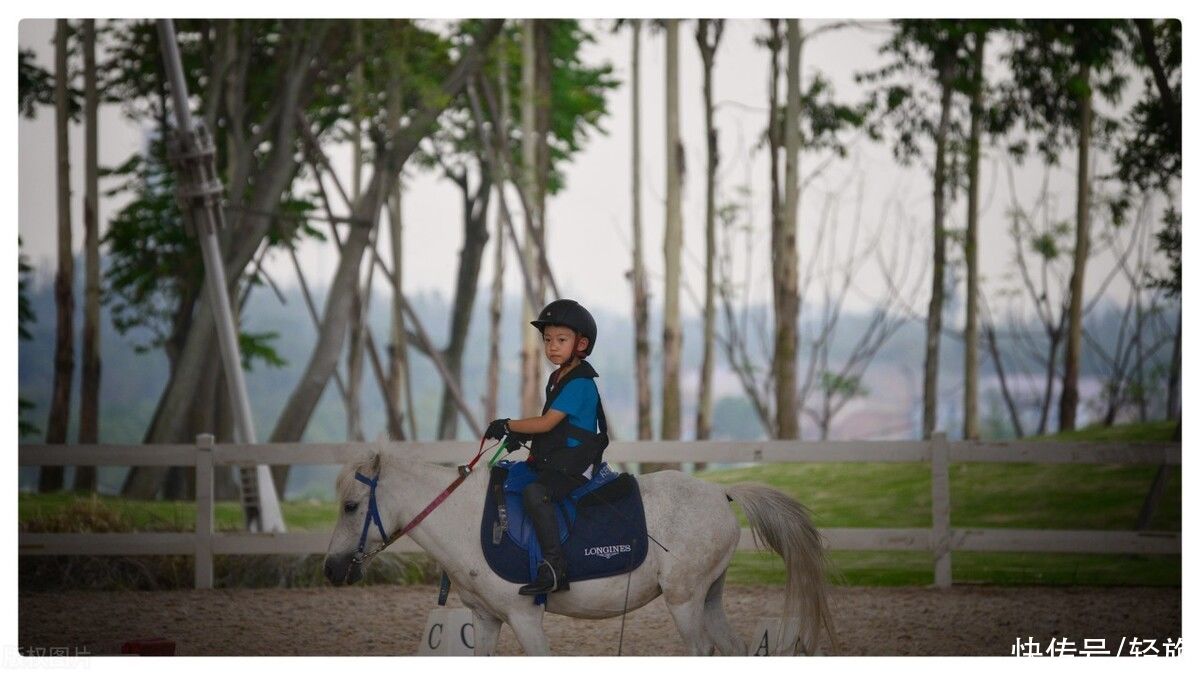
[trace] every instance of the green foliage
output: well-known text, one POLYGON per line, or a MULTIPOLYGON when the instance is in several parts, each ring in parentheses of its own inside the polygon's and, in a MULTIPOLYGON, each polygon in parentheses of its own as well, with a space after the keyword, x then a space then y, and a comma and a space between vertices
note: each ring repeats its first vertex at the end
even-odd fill
POLYGON ((28 264, 27 258, 21 250, 23 246, 23 239, 18 235, 18 249, 19 253, 18 272, 18 327, 19 339, 28 340, 33 337, 25 325, 35 323, 37 318, 28 296, 28 288, 29 278, 33 270, 32 266, 28 264))
POLYGON ((1155 235, 1157 249, 1167 257, 1169 264, 1169 274, 1165 276, 1157 276, 1153 270, 1148 271, 1148 282, 1153 287, 1165 290, 1168 297, 1180 297, 1182 290, 1182 215, 1173 205, 1167 208, 1162 218, 1163 226, 1155 235))
POLYGON ((287 361, 280 357, 274 348, 270 343, 279 337, 279 332, 270 331, 258 333, 244 332, 239 333, 239 348, 243 370, 253 370, 253 360, 258 359, 262 360, 267 367, 276 368, 281 368, 287 365, 287 361))
MULTIPOLYGON (((546 188, 548 194, 555 194, 565 187, 564 165, 581 150, 592 133, 607 133, 601 124, 608 113, 606 94, 620 84, 613 74, 613 66, 607 62, 592 66, 584 62, 582 56, 585 46, 595 42, 595 37, 581 26, 580 21, 572 19, 554 19, 540 23, 546 31, 550 65, 549 136, 549 174, 546 188)), ((497 48, 505 50, 510 107, 508 117, 513 126, 509 133, 511 162, 514 167, 523 167, 521 147, 521 80, 523 55, 520 22, 513 21, 507 25, 497 48)), ((492 59, 488 72, 494 74, 496 59, 492 59)))
MULTIPOLYGON (((1115 215, 1120 218, 1133 200, 1130 194, 1135 191, 1160 190, 1170 195, 1175 181, 1181 177, 1182 165, 1182 56, 1181 23, 1173 18, 1162 21, 1136 20, 1127 24, 1133 61, 1143 71, 1143 93, 1127 116, 1116 151, 1116 176, 1125 187, 1121 208, 1115 215), (1150 34, 1148 42, 1134 24, 1140 24, 1150 34), (1157 77, 1162 76, 1167 92, 1163 92, 1157 77), (1154 66, 1162 70, 1155 74, 1154 66)), ((1150 275, 1148 282, 1153 287, 1165 290, 1169 297, 1178 297, 1182 289, 1181 253, 1182 249, 1181 215, 1172 203, 1167 205, 1162 218, 1163 226, 1156 234, 1157 250, 1167 257, 1171 269, 1167 276, 1150 275)))
MULTIPOLYGON (((109 194, 129 193, 136 196, 112 218, 103 240, 109 251, 104 298, 114 325, 120 333, 148 337, 136 342, 134 348, 140 353, 160 348, 181 337, 175 332, 189 324, 178 315, 181 307, 191 308, 204 282, 203 259, 196 239, 185 232, 174 192, 174 174, 163 161, 161 144, 156 143, 154 150, 145 155, 133 155, 122 165, 103 174, 122 180, 109 194)), ((277 333, 247 333, 240 334, 243 368, 249 370, 257 358, 270 367, 281 367, 287 364, 269 344, 277 333)), ((301 213, 313 206, 299 200, 287 200, 280 206, 286 211, 301 213)), ((248 283, 261 284, 256 273, 248 278, 248 283)), ((288 230, 294 237, 299 229, 288 230)))
MULTIPOLYGON (((1090 20, 1029 19, 1018 22, 1011 31, 1013 46, 1004 56, 1012 74, 1012 80, 1004 88, 996 104, 1007 118, 1021 122, 1027 132, 1033 135, 1037 151, 1052 164, 1057 162, 1063 148, 1072 148, 1079 133, 1079 119, 1082 102, 1096 93, 1112 104, 1118 102, 1127 79, 1119 67, 1126 45, 1123 22, 1115 20, 1090 20)), ((1101 147, 1114 136, 1118 127, 1117 122, 1100 114, 1093 105, 1093 142, 1101 147)), ((1014 154, 1021 158, 1026 152, 1025 141, 1013 145, 1014 154)))
POLYGON ((1117 177, 1123 182, 1143 191, 1151 189, 1169 190, 1173 180, 1181 177, 1182 161, 1182 145, 1179 133, 1182 123, 1179 103, 1182 99, 1182 56, 1181 23, 1177 20, 1170 19, 1163 21, 1152 21, 1153 49, 1173 100, 1165 100, 1157 84, 1145 48, 1131 22, 1126 26, 1132 59, 1143 74, 1143 93, 1129 112, 1116 153, 1117 177))
POLYGON ((110 198, 124 193, 134 197, 110 221, 102 242, 109 250, 103 301, 109 307, 114 326, 123 335, 136 328, 148 331, 148 338, 135 344, 137 352, 160 348, 176 337, 177 315, 182 302, 189 308, 200 289, 204 276, 202 257, 197 241, 185 233, 180 212, 174 196, 174 175, 165 162, 163 143, 155 139, 146 154, 135 154, 119 167, 101 172, 104 176, 118 180, 117 186, 105 193, 110 198))
MULTIPOLYGON (((816 72, 812 76, 808 87, 802 90, 800 100, 800 147, 805 150, 829 150, 843 158, 847 155, 845 132, 863 128, 871 138, 879 138, 878 126, 870 123, 870 115, 874 109, 873 103, 868 101, 853 105, 836 101, 832 84, 822 73, 816 72)), ((784 114, 781 107, 780 115, 784 114)))
POLYGON ((1050 232, 1045 232, 1033 236, 1029 242, 1031 249, 1048 262, 1056 259, 1059 254, 1058 242, 1054 233, 1050 232))
POLYGON ((36 116, 38 106, 54 106, 54 79, 51 73, 34 62, 34 51, 21 48, 19 52, 18 79, 18 109, 21 116, 32 119, 36 116))
MULTIPOLYGON (((19 115, 29 119, 35 118, 40 106, 55 107, 56 82, 54 73, 40 66, 34 61, 35 55, 33 50, 23 49, 18 51, 18 107, 19 115)), ((83 93, 68 77, 66 94, 68 120, 79 123, 83 110, 83 93)), ((72 65, 72 57, 75 49, 81 47, 80 41, 75 39, 76 31, 68 21, 67 47, 68 69, 70 75, 78 74, 72 71, 83 70, 72 65)))
POLYGON ((860 377, 845 377, 831 371, 821 371, 821 387, 827 398, 837 397, 847 399, 865 396, 869 395, 869 389, 862 384, 860 377))
POLYGON ((359 120, 374 133, 386 129, 389 87, 394 81, 398 86, 400 97, 399 109, 403 113, 439 98, 441 79, 453 66, 452 49, 456 42, 462 43, 462 30, 445 38, 410 21, 355 20, 346 24, 346 42, 340 46, 344 51, 339 57, 351 64, 362 64, 364 91, 356 93, 362 98, 356 102, 351 80, 335 83, 330 87, 328 104, 321 119, 322 127, 333 128, 332 140, 345 141, 350 138, 355 120, 359 120), (364 51, 359 54, 351 37, 354 30, 361 30, 364 51))
MULTIPOLYGON (((894 157, 903 164, 909 164, 921 156, 926 140, 935 138, 941 106, 940 99, 943 86, 965 91, 969 82, 958 65, 969 61, 967 37, 973 29, 972 22, 959 20, 893 20, 894 33, 880 48, 880 54, 890 61, 878 70, 855 73, 855 82, 877 86, 870 92, 869 109, 873 114, 872 125, 892 127, 892 148, 894 157)), ((957 116, 952 116, 948 135, 950 152, 961 151, 963 127, 957 116)), ((957 181, 950 175, 951 184, 957 181)))
MULTIPOLYGON (((124 334, 137 328, 137 351, 160 348, 179 349, 190 327, 192 312, 205 278, 198 242, 185 233, 174 193, 175 175, 168 163, 162 139, 167 130, 168 88, 162 71, 157 32, 151 21, 109 22, 107 59, 102 68, 110 73, 105 92, 109 100, 119 100, 127 117, 152 127, 156 132, 144 149, 102 175, 118 180, 106 196, 131 198, 112 220, 104 242, 110 249, 105 294, 115 328, 124 334)), ((208 102, 216 113, 215 136, 218 170, 231 195, 225 211, 234 230, 244 212, 240 209, 255 188, 254 176, 270 159, 281 83, 298 47, 316 31, 345 29, 348 24, 330 21, 319 27, 313 22, 269 20, 222 21, 186 20, 175 23, 186 82, 192 95, 220 95, 221 105, 201 100, 200 112, 208 102), (250 165, 230 166, 227 151, 233 138, 251 148, 250 165), (228 89, 211 89, 210 78, 220 66, 231 78, 228 89), (214 63, 226 54, 225 44, 235 44, 233 63, 214 63)), ((273 206, 279 216, 267 233, 268 246, 289 245, 306 236, 322 237, 304 219, 316 206, 311 198, 290 196, 285 188, 283 198, 273 206)), ((259 358, 272 367, 284 363, 270 347, 266 335, 246 335, 241 342, 250 350, 242 361, 247 365, 259 358)), ((332 119, 341 104, 336 86, 317 88, 326 94, 317 96, 305 112, 318 121, 332 119)), ((259 267, 250 268, 244 281, 252 287, 263 284, 259 267)), ((334 67, 345 54, 325 54, 321 63, 334 67)), ((226 245, 233 235, 223 234, 226 245)))

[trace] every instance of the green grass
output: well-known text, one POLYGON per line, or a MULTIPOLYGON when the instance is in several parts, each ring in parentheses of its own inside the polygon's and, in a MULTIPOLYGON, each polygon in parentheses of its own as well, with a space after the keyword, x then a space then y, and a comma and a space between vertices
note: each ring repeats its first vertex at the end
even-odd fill
MULTIPOLYGON (((112 531, 116 528, 127 531, 192 531, 195 526, 195 503, 183 501, 153 501, 129 500, 118 497, 83 495, 62 492, 49 494, 19 494, 18 518, 23 528, 34 524, 57 531, 112 531), (96 513, 114 513, 120 524, 107 527, 103 522, 95 522, 96 513), (97 503, 102 508, 92 508, 97 503)), ((337 507, 334 503, 308 500, 297 502, 283 502, 281 508, 288 531, 326 531, 332 528, 337 516, 337 507)), ((215 529, 219 531, 235 531, 244 528, 241 505, 236 502, 218 502, 214 507, 215 529)))
MULTIPOLYGON (((1001 527, 1043 529, 1132 529, 1156 466, 998 464, 967 463, 950 465, 951 523, 958 527, 1001 527)), ((892 464, 833 463, 829 464, 776 464, 703 472, 699 477, 721 484, 759 482, 777 488, 809 507, 818 527, 918 528, 931 526, 931 479, 928 465, 912 463, 892 464)), ((1151 523, 1152 529, 1174 531, 1181 530, 1181 472, 1174 471, 1162 503, 1151 523)))
MULTIPOLYGON (((1122 465, 1061 465, 965 463, 950 466, 951 524, 956 527, 1086 530, 1132 530, 1157 467, 1122 465)), ((928 464, 775 464, 705 472, 700 476, 715 483, 760 482, 781 490, 809 507, 818 527, 923 528, 931 526, 931 484, 928 464)), ((957 552, 952 555, 954 583, 1125 585, 1181 585, 1181 556, 1154 556, 957 552)), ((932 583, 932 558, 925 552, 886 552, 835 551, 829 556, 841 583, 856 585, 924 585, 932 583)), ((1155 422, 1110 428, 1090 428, 1046 438, 1077 441, 1170 441, 1174 437, 1175 423, 1155 422)), ((784 583, 783 562, 772 553, 738 552, 729 573, 732 583, 784 583)), ((1181 471, 1172 471, 1163 500, 1151 522, 1151 530, 1181 532, 1181 471)))
MULTIPOLYGON (((126 556, 74 556, 22 556, 18 562, 19 585, 21 589, 55 591, 78 589, 103 590, 157 590, 191 588, 194 582, 194 559, 186 555, 126 556)), ((194 529, 194 505, 182 502, 149 502, 58 493, 44 496, 21 495, 19 503, 20 528, 26 532, 79 532, 186 531, 194 529)), ((214 586, 236 588, 308 587, 325 585, 322 555, 214 555, 214 586)), ((424 554, 382 555, 365 571, 364 584, 431 583, 436 577, 436 565, 424 554)), ((282 508, 290 531, 329 530, 336 512, 334 505, 309 502, 285 503, 282 508)), ((222 503, 216 508, 217 530, 238 531, 242 526, 241 508, 237 503, 222 503)))
POLYGON ((1029 437, 1029 440, 1094 441, 1169 441, 1173 440, 1178 423, 1171 421, 1154 421, 1143 423, 1134 423, 1110 427, 1092 426, 1072 431, 1040 436, 1029 437))

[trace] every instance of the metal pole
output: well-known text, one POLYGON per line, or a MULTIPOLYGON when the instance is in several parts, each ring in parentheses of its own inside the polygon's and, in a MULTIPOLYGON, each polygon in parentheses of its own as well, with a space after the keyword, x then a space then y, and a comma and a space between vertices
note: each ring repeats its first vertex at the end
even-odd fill
MULTIPOLYGON (((181 194, 190 198, 186 206, 194 232, 200 243, 204 262, 209 300, 214 312, 215 324, 228 392, 233 404, 235 441, 251 445, 257 442, 242 369, 233 316, 227 292, 227 284, 216 232, 223 220, 218 197, 222 188, 216 175, 204 176, 204 166, 198 166, 195 171, 180 170, 181 194)), ((157 20, 159 38, 172 96, 181 156, 185 160, 195 160, 203 154, 202 143, 197 142, 204 132, 196 127, 191 117, 186 86, 172 20, 157 20)), ((248 527, 265 532, 285 532, 285 528, 269 468, 263 464, 254 468, 254 479, 250 487, 256 498, 257 514, 247 505, 248 527)), ((247 481, 243 479, 243 491, 247 491, 247 481)))

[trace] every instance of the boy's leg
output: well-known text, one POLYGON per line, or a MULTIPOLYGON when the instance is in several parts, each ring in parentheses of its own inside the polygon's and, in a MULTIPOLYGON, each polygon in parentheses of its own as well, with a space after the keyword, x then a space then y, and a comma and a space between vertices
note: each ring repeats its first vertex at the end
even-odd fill
POLYGON ((555 503, 566 497, 580 483, 575 479, 555 471, 542 471, 534 482, 529 484, 523 491, 523 504, 539 541, 543 560, 550 568, 539 567, 537 580, 520 589, 521 594, 535 594, 568 589, 566 562, 560 539, 555 503))

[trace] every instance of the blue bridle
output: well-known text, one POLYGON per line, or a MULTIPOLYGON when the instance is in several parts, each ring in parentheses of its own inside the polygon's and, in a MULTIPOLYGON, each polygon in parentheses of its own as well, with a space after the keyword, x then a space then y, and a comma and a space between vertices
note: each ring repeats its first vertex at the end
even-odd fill
MULTIPOLYGON (((368 509, 353 563, 357 565, 363 564, 367 558, 375 555, 418 525, 460 485, 471 471, 484 452, 483 444, 486 439, 481 439, 479 451, 469 463, 459 467, 459 476, 444 490, 406 525, 389 537, 383 527, 377 502, 376 492, 379 476, 378 459, 375 464, 376 472, 374 478, 368 478, 360 472, 355 471, 355 479, 370 487, 368 509), (368 555, 366 551, 366 543, 372 521, 377 525, 382 541, 381 545, 368 555)), ((504 450, 504 443, 500 442, 500 449, 504 450)))
POLYGON ((370 490, 368 508, 354 560, 355 563, 361 564, 365 557, 365 548, 370 526, 373 521, 377 525, 382 540, 387 543, 388 537, 382 525, 376 498, 376 489, 378 481, 378 474, 373 478, 369 478, 356 471, 355 478, 359 481, 369 486, 370 490))

